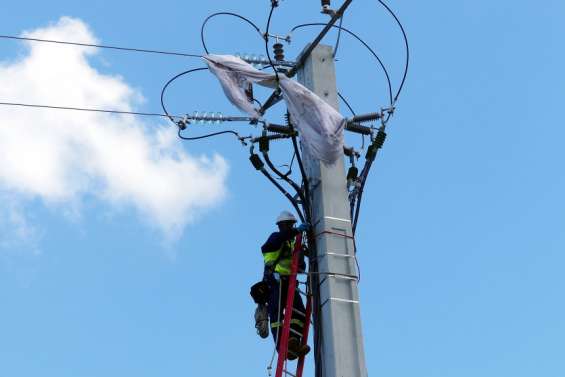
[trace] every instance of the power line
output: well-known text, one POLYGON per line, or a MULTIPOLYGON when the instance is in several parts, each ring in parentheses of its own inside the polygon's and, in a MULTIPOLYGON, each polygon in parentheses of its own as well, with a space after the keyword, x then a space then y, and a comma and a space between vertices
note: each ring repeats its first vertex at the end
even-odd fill
POLYGON ((404 40, 406 53, 405 68, 402 80, 398 90, 395 96, 394 101, 396 102, 403 88, 408 72, 410 57, 410 51, 409 47, 408 40, 405 30, 402 24, 396 15, 389 6, 381 0, 377 0, 393 17, 401 30, 404 40))
POLYGON ((201 26, 201 42, 203 47, 207 54, 209 53, 205 39, 205 28, 207 23, 213 18, 222 15, 235 17, 247 23, 254 28, 259 35, 263 38, 263 36, 258 26, 247 18, 238 14, 231 12, 217 12, 207 17, 204 21, 201 26))
POLYGON ((339 29, 336 41, 334 48, 333 56, 334 60, 336 57, 340 42, 344 15, 341 16, 339 24, 339 29))
POLYGON ((275 74, 277 83, 279 82, 279 74, 271 58, 270 52, 269 49, 269 31, 272 18, 274 10, 277 5, 277 3, 273 1, 271 5, 271 7, 267 22, 265 36, 265 48, 268 60, 275 74))
POLYGON ((88 47, 92 47, 125 51, 133 52, 148 53, 168 55, 176 56, 191 57, 199 58, 202 57, 201 55, 167 51, 146 49, 123 47, 117 46, 103 45, 72 42, 55 40, 34 38, 13 36, 9 35, 0 35, 0 39, 8 39, 26 41, 48 43, 77 46, 88 47))
MULTIPOLYGON (((381 59, 376 53, 360 36, 348 29, 344 27, 335 25, 331 25, 330 28, 334 28, 342 30, 360 42, 375 58, 384 72, 386 79, 388 88, 388 92, 389 98, 391 105, 394 103, 392 91, 392 86, 390 76, 384 64, 381 59)), ((291 29, 290 33, 292 33, 296 30, 301 28, 315 26, 323 26, 327 27, 327 24, 321 23, 307 23, 305 24, 301 24, 296 26, 291 29)))
POLYGON ((200 67, 202 68, 198 68, 187 70, 176 75, 167 81, 167 82, 163 87, 161 91, 160 97, 161 105, 166 117, 168 117, 176 126, 176 122, 174 120, 174 116, 169 116, 169 112, 166 108, 164 100, 165 93, 169 85, 179 78, 185 75, 200 71, 207 70, 209 69, 206 67, 200 67))
POLYGON ((115 114, 132 115, 145 116, 160 117, 171 118, 184 119, 184 116, 171 115, 159 113, 150 113, 140 112, 124 111, 116 110, 100 109, 73 107, 59 106, 43 105, 23 103, 5 102, 0 102, 0 106, 12 106, 17 107, 38 108, 62 110, 80 111, 89 112, 108 113, 115 114))

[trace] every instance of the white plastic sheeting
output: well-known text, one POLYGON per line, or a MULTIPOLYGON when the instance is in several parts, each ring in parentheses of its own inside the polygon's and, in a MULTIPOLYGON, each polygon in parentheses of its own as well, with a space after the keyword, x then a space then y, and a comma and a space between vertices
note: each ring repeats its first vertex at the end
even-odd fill
MULTIPOLYGON (((293 122, 301 136, 301 141, 313 157, 330 164, 338 160, 343 154, 343 132, 345 121, 341 114, 306 87, 282 74, 279 74, 279 85, 293 122)), ((230 55, 205 55, 204 58, 212 73, 218 78, 226 96, 238 108, 253 117, 261 117, 247 97, 245 91, 251 82, 273 88, 277 87, 275 74, 271 74, 260 71, 241 59, 230 55)))

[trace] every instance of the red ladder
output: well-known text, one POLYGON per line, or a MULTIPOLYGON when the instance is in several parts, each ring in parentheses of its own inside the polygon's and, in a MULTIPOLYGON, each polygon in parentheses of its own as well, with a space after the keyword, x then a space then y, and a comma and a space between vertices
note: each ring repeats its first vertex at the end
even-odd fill
MULTIPOLYGON (((277 367, 275 377, 282 377, 285 363, 287 357, 291 320, 293 309, 293 304, 297 283, 297 274, 300 254, 302 250, 302 235, 301 233, 296 236, 295 246, 293 252, 291 266, 291 272, 289 279, 286 304, 284 314, 283 327, 279 347, 277 367)), ((305 322, 303 326, 302 345, 307 344, 312 308, 311 296, 307 296, 307 301, 305 317, 305 322)), ((295 377, 302 377, 305 356, 299 356, 295 377)))

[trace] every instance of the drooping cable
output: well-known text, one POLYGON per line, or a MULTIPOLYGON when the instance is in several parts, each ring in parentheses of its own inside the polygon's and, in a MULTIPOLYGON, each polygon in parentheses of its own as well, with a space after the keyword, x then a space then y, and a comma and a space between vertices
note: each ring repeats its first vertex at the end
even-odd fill
POLYGON ((186 137, 181 134, 182 130, 180 128, 178 131, 178 136, 183 140, 191 141, 204 139, 224 134, 232 134, 236 136, 240 141, 244 139, 236 132, 232 130, 227 130, 199 136, 191 137, 186 137))
POLYGON ((296 156, 296 154, 294 151, 293 154, 289 163, 287 164, 281 165, 281 167, 288 167, 288 172, 283 175, 288 176, 289 176, 292 174, 292 170, 296 156))
POLYGON ((332 57, 335 59, 337 55, 338 49, 340 44, 341 34, 342 30, 343 22, 344 15, 341 16, 339 24, 339 29, 332 57))
POLYGON ((297 202, 293 196, 281 185, 273 178, 265 168, 265 164, 261 158, 258 154, 254 153, 254 144, 252 139, 250 151, 250 161, 254 168, 265 176, 290 202, 294 208, 298 215, 301 221, 304 222, 305 220, 304 216, 297 202))
MULTIPOLYGON (((290 70, 286 72, 286 76, 291 78, 301 69, 313 51, 336 23, 343 15, 347 9, 351 4, 353 0, 345 0, 341 6, 333 15, 329 22, 325 24, 323 29, 305 49, 290 70)), ((263 107, 259 111, 262 115, 268 109, 280 101, 281 97, 280 90, 276 89, 265 102, 263 107)))
POLYGON ((410 53, 409 47, 408 40, 405 30, 402 24, 394 12, 381 0, 376 0, 393 16, 401 30, 403 37, 405 45, 406 53, 405 67, 403 77, 401 83, 397 92, 394 98, 394 102, 396 102, 403 88, 407 75, 409 67, 410 53))
POLYGON ((363 193, 370 170, 380 148, 382 148, 386 138, 386 126, 384 123, 379 129, 377 134, 367 152, 365 166, 364 166, 360 175, 360 183, 357 194, 357 200, 354 218, 352 224, 352 230, 354 235, 355 233, 358 221, 363 193))
POLYGON ((236 17, 244 21, 253 27, 262 38, 264 38, 258 26, 247 18, 235 13, 231 12, 217 12, 207 17, 204 21, 201 27, 201 39, 202 45, 207 55, 209 53, 205 40, 205 27, 209 20, 215 17, 222 15, 231 16, 236 17))
MULTIPOLYGON (((341 27, 336 25, 332 25, 333 28, 340 29, 342 30, 360 42, 375 58, 379 64, 385 75, 387 83, 388 89, 389 100, 391 105, 393 104, 393 100, 392 87, 390 76, 384 64, 380 58, 372 48, 360 37, 355 33, 344 27, 341 27)), ((291 29, 291 33, 298 29, 306 27, 315 26, 326 26, 326 23, 307 23, 298 25, 291 29)))
POLYGON ((356 114, 352 107, 349 103, 347 99, 339 92, 337 93, 339 97, 344 103, 348 109, 352 114, 354 116, 356 116, 356 114))
MULTIPOLYGON (((346 106, 353 116, 356 116, 356 112, 355 112, 347 99, 339 92, 337 93, 339 97, 346 106)), ((361 149, 363 150, 365 147, 365 135, 361 133, 362 143, 361 149)))
POLYGON ((364 189, 369 172, 374 161, 371 160, 366 163, 360 176, 361 177, 361 181, 357 195, 356 202, 356 206, 354 214, 354 218, 352 224, 352 230, 353 234, 355 234, 357 226, 360 210, 364 189))
POLYGON ((295 191, 300 198, 302 203, 306 202, 305 201, 305 198, 303 193, 300 187, 291 179, 287 176, 285 175, 276 168, 270 159, 268 152, 263 152, 263 157, 268 167, 282 180, 288 183, 295 191))
POLYGON ((174 120, 169 114, 166 108, 164 101, 164 96, 167 89, 171 83, 172 83, 179 78, 185 75, 200 71, 208 70, 208 68, 206 67, 199 67, 201 68, 196 68, 187 70, 180 73, 176 75, 167 81, 167 82, 163 87, 161 91, 160 98, 162 108, 165 113, 174 124, 176 125, 178 124, 174 120))
POLYGON ((25 37, 14 36, 8 35, 0 35, 0 38, 4 39, 8 39, 26 41, 49 43, 78 46, 85 47, 91 47, 117 50, 133 52, 148 53, 157 54, 178 56, 189 57, 196 57, 200 58, 201 55, 167 51, 146 49, 124 47, 107 45, 92 44, 73 42, 54 40, 48 39, 44 39, 25 37))
MULTIPOLYGON (((304 190, 304 200, 303 205, 306 219, 309 224, 312 224, 311 212, 310 191, 309 182, 308 177, 305 170, 296 135, 294 133, 291 138, 295 155, 301 174, 304 190)), ((287 122, 290 127, 293 127, 288 114, 287 122)))
POLYGON ((201 71, 208 70, 207 66, 184 71, 176 75, 167 81, 167 82, 163 87, 161 91, 160 99, 162 108, 168 118, 177 126, 179 126, 178 135, 182 140, 191 141, 204 139, 224 134, 232 134, 236 136, 243 144, 246 138, 242 137, 236 132, 232 130, 228 130, 202 135, 192 137, 188 137, 181 135, 182 127, 178 124, 184 120, 183 116, 178 122, 171 116, 170 116, 166 108, 164 99, 165 93, 170 84, 179 78, 186 75, 196 72, 201 71))
POLYGON ((279 80, 279 74, 272 60, 271 55, 269 49, 269 35, 270 25, 273 13, 276 6, 276 2, 272 1, 271 6, 270 12, 268 17, 265 34, 264 36, 265 42, 265 48, 267 57, 269 61, 269 63, 273 70, 276 76, 276 80, 278 84, 279 80))

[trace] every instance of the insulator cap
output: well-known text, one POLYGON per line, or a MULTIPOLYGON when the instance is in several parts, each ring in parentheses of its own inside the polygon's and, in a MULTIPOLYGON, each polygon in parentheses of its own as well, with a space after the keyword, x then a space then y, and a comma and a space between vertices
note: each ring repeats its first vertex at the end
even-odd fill
POLYGON ((347 179, 348 181, 357 179, 358 175, 358 168, 354 166, 353 166, 349 168, 347 175, 347 179))
POLYGON ((259 150, 262 152, 268 152, 269 150, 269 139, 266 137, 264 136, 259 139, 259 150))
POLYGON ((257 154, 251 154, 250 159, 250 160, 252 164, 255 168, 257 170, 261 170, 264 168, 264 164, 260 158, 257 154))
POLYGON ((275 43, 273 46, 273 48, 275 56, 275 60, 278 61, 284 61, 285 56, 284 53, 284 47, 282 43, 275 43))
POLYGON ((177 126, 178 126, 180 130, 185 130, 187 127, 187 123, 183 120, 181 120, 177 122, 177 126))

